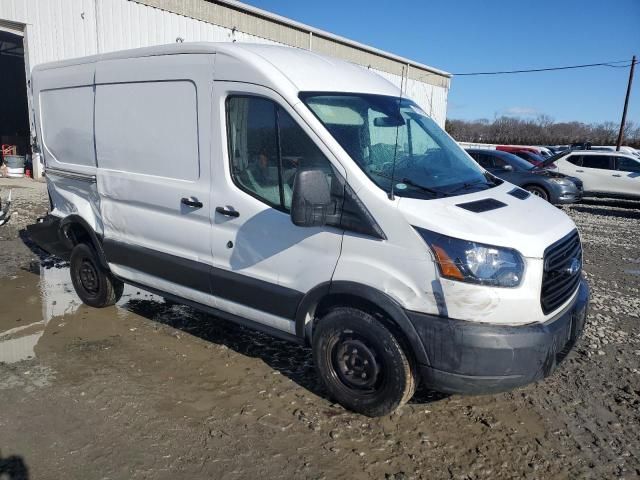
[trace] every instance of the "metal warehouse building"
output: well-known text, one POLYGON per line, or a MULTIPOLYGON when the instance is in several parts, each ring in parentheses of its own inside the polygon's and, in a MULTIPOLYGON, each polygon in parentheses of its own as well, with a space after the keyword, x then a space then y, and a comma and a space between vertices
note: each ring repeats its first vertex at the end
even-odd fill
POLYGON ((442 71, 347 39, 232 0, 0 0, 0 143, 17 145, 19 154, 28 154, 34 116, 29 114, 31 102, 27 80, 32 68, 40 63, 125 49, 185 41, 245 42, 288 45, 344 59, 371 69, 399 86, 404 78, 404 91, 443 127, 445 121, 450 75, 442 71))

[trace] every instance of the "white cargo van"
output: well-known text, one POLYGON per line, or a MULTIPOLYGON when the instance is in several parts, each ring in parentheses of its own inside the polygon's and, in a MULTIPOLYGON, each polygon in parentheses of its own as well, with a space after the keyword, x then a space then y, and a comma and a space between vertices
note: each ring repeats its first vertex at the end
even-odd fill
POLYGON ((72 280, 78 295, 88 306, 103 307, 115 303, 127 282, 225 318, 312 346, 315 365, 330 395, 349 408, 371 416, 387 414, 411 398, 418 382, 444 393, 500 392, 547 376, 572 347, 584 327, 589 290, 582 276, 582 247, 574 224, 561 210, 489 174, 474 161, 413 102, 383 78, 360 67, 303 50, 263 45, 187 43, 113 53, 40 66, 34 70, 32 81, 39 145, 44 157, 52 210, 30 233, 47 250, 70 259, 72 280))

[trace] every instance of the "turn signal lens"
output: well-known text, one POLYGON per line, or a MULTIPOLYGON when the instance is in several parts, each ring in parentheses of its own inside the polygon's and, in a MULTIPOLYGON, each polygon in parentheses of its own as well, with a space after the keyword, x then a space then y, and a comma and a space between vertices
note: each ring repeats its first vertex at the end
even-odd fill
POLYGON ((444 249, 434 244, 432 247, 440 267, 443 276, 451 278, 460 280, 464 280, 464 276, 453 260, 449 256, 444 249))

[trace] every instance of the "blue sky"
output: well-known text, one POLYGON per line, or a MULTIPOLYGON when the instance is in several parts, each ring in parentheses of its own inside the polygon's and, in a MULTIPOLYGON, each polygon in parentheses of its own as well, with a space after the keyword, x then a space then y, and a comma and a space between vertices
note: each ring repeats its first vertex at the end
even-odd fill
MULTIPOLYGON (((388 1, 344 0, 305 1, 279 0, 244 0, 252 5, 372 46, 454 73, 560 66, 630 59, 633 54, 640 56, 640 0, 457 0, 453 1, 403 0, 388 1)), ((620 121, 629 69, 599 67, 555 72, 481 77, 459 77, 453 79, 449 97, 448 118, 474 119, 506 114, 521 116, 549 115, 557 121, 577 120, 585 122, 620 121)), ((640 124, 640 65, 637 66, 628 115, 628 119, 640 124)))

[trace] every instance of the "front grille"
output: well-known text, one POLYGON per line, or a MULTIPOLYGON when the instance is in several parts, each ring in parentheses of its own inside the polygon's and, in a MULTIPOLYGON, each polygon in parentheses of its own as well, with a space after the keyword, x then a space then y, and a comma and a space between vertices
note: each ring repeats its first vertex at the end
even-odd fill
POLYGON ((571 297, 577 288, 580 282, 582 267, 582 249, 578 232, 575 230, 547 248, 544 253, 544 270, 541 291, 541 306, 545 315, 556 309, 571 297))

